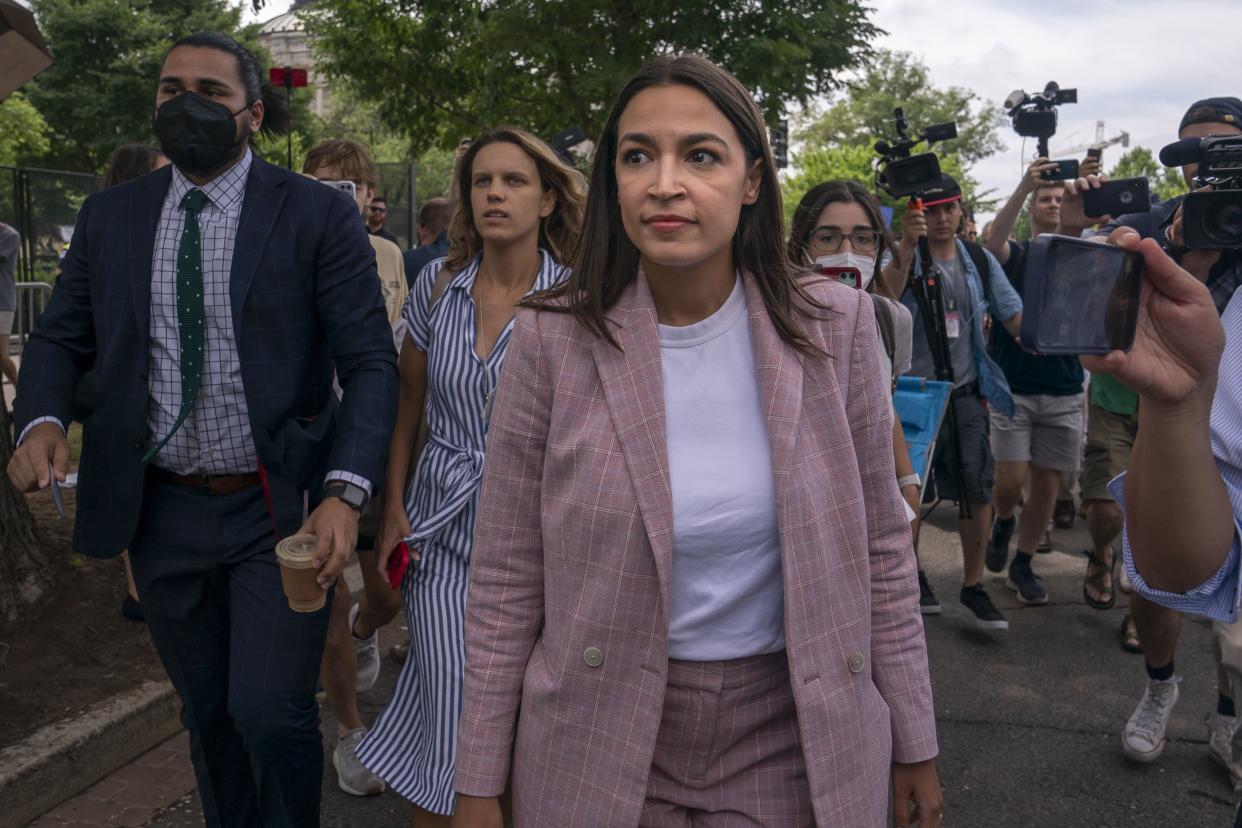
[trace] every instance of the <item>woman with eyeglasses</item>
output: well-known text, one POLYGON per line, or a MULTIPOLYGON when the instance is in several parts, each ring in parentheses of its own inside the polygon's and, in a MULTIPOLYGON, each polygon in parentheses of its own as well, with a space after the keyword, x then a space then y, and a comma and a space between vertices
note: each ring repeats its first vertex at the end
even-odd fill
MULTIPOLYGON (((859 274, 855 286, 870 293, 883 348, 881 355, 895 388, 897 377, 909 371, 912 357, 913 323, 910 313, 889 291, 880 273, 896 244, 883 221, 877 200, 859 182, 842 180, 822 183, 808 191, 795 210, 788 247, 790 262, 835 276, 859 274)), ((900 420, 894 413, 892 427, 896 473, 917 541, 918 515, 921 493, 921 480, 913 469, 900 420)), ((921 610, 924 614, 939 614, 940 608, 922 570, 919 570, 921 610)))

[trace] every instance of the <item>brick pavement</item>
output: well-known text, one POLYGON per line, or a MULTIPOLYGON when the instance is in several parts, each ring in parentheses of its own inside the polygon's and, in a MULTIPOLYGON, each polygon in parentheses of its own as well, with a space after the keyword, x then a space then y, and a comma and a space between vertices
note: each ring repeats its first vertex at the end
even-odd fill
POLYGON ((195 783, 189 755, 188 735, 183 731, 112 774, 82 793, 68 800, 30 824, 28 828, 93 828, 99 826, 143 826, 160 811, 174 804, 194 788, 195 783))

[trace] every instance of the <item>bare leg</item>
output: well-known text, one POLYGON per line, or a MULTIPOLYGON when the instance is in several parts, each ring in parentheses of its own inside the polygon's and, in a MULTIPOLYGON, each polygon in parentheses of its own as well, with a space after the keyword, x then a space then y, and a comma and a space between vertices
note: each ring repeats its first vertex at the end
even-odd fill
POLYGON ((1000 520, 1007 520, 1013 516, 1023 492, 1031 465, 1024 461, 996 461, 995 468, 994 504, 996 517, 1000 520))
POLYGON ((451 828, 452 820, 452 815, 441 815, 430 812, 413 805, 413 809, 411 824, 414 828, 451 828))
MULTIPOLYGON (((1094 557, 1098 560, 1107 563, 1112 561, 1114 553, 1112 545, 1119 536, 1123 527, 1123 518, 1120 508, 1114 500, 1088 500, 1087 524, 1092 540, 1094 557)), ((1088 595, 1096 600, 1101 600, 1103 596, 1093 584, 1087 582, 1086 586, 1088 595)))
POLYGON ((401 591, 391 589, 387 581, 377 570, 377 557, 374 551, 359 550, 358 555, 360 568, 364 583, 364 594, 352 634, 360 639, 367 639, 378 629, 386 625, 402 611, 401 591))
POLYGON ((1144 648, 1144 655, 1147 666, 1156 668, 1163 667, 1173 662, 1180 628, 1180 613, 1145 600, 1134 591, 1130 596, 1130 612, 1144 648))
POLYGON ((357 680, 356 649, 349 632, 348 618, 352 601, 349 589, 342 583, 340 588, 335 590, 321 667, 320 682, 327 695, 338 724, 338 736, 363 726, 357 704, 357 680))
POLYGON ((991 504, 971 504, 972 518, 959 520, 959 534, 963 550, 964 566, 963 587, 969 587, 978 584, 983 574, 986 546, 991 527, 993 508, 991 504))
POLYGON ((10 334, 0 335, 0 371, 10 384, 16 387, 18 380, 18 373, 16 364, 9 354, 9 346, 10 334))
MULTIPOLYGON (((1051 520, 1056 503, 1056 496, 1061 476, 1060 472, 1031 465, 1031 473, 1028 497, 1020 517, 1018 531, 1018 550, 1030 554, 1036 550, 1051 520)), ((998 463, 998 479, 1000 464, 998 463)))
POLYGON ((128 593, 135 601, 139 601, 139 597, 134 579, 131 565, 127 551, 124 551, 121 556, 122 561, 126 576, 127 582, 128 593))

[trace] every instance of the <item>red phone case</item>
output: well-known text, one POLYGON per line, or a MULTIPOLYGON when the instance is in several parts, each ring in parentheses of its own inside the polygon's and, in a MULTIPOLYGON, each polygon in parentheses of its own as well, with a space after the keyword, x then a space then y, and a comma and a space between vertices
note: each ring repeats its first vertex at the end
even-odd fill
POLYGON ((409 547, 404 540, 396 545, 388 560, 387 569, 388 581, 391 589, 396 590, 400 589, 401 583, 411 559, 409 547))

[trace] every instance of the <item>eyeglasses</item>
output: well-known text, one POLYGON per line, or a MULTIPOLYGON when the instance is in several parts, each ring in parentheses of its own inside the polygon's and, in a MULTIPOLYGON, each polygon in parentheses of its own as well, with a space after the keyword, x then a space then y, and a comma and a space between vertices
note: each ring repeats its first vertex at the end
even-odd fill
POLYGON ((371 212, 382 213, 380 214, 386 213, 386 207, 372 205, 368 207, 371 212))
POLYGON ((849 239, 853 250, 861 252, 872 252, 877 248, 880 237, 878 232, 866 230, 859 230, 846 234, 833 230, 823 230, 815 233, 812 237, 812 241, 815 247, 831 253, 839 252, 845 239, 849 239))

